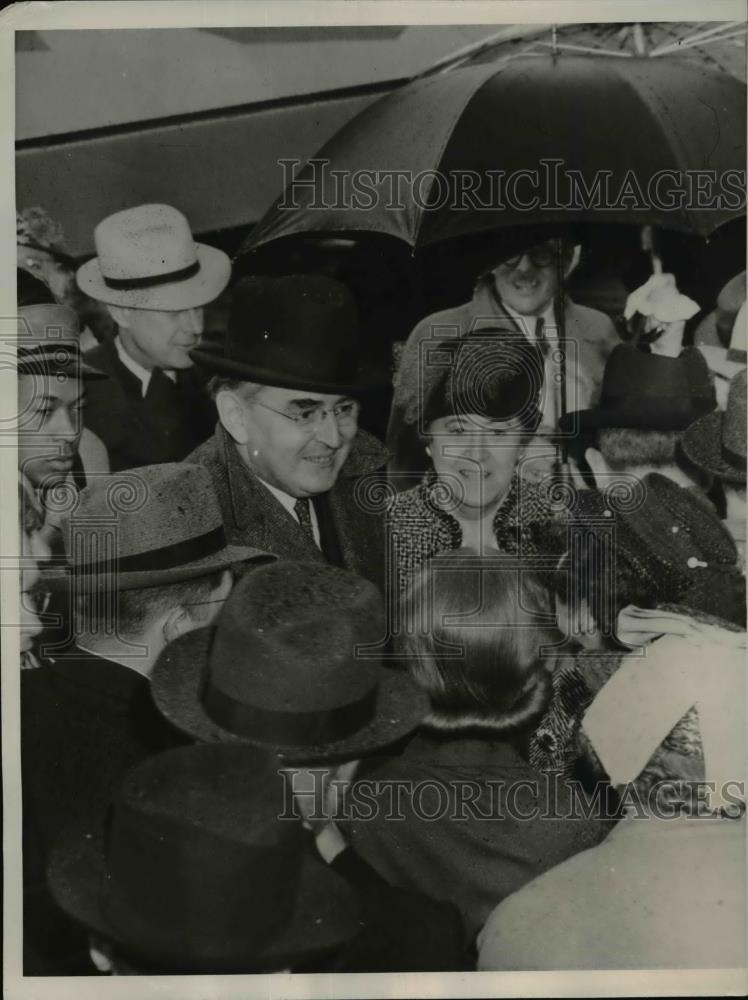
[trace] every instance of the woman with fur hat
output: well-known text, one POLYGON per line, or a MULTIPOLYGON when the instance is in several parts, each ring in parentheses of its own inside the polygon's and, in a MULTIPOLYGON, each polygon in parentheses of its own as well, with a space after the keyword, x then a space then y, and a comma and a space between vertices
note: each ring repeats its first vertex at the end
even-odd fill
POLYGON ((545 588, 530 573, 520 571, 515 563, 481 557, 464 549, 438 557, 420 569, 403 607, 404 639, 400 652, 411 676, 428 694, 431 709, 417 734, 400 754, 362 766, 352 791, 363 784, 376 804, 372 815, 353 816, 349 825, 353 848, 388 881, 439 898, 453 899, 460 909, 469 934, 474 935, 497 902, 546 869, 603 838, 606 826, 598 820, 572 815, 572 790, 529 765, 523 756, 527 738, 548 706, 552 683, 543 658, 558 639, 545 588))
POLYGON ((395 577, 392 593, 401 597, 422 564, 432 557, 464 546, 483 553, 498 550, 526 557, 542 553, 554 516, 547 490, 521 479, 520 472, 527 448, 539 423, 544 368, 541 352, 521 336, 506 330, 488 328, 461 338, 443 341, 428 350, 424 357, 416 427, 431 466, 419 485, 394 496, 387 513, 387 534, 395 577))

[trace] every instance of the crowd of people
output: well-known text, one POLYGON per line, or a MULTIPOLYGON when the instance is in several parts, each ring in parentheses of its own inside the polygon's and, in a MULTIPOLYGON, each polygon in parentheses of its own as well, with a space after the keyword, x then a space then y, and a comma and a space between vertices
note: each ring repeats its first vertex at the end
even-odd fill
POLYGON ((194 239, 186 217, 170 206, 145 204, 118 211, 95 227, 95 257, 76 268, 53 221, 37 208, 18 214, 18 443, 25 976, 746 967, 745 672, 746 368, 745 273, 731 277, 712 314, 679 292, 674 275, 657 273, 632 293, 620 321, 571 300, 562 287, 580 253, 564 227, 521 227, 477 282, 472 301, 421 319, 397 354, 386 443, 358 425, 370 399, 385 389, 361 361, 356 294, 337 279, 313 273, 233 278, 227 254, 194 239), (222 296, 230 301, 226 329, 204 336, 204 310, 222 296))

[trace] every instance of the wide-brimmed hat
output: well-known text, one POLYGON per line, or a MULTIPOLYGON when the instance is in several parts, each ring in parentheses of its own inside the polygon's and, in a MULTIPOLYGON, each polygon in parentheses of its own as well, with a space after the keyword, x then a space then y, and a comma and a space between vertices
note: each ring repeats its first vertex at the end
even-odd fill
POLYGON ((228 284, 232 267, 228 256, 217 248, 195 242, 187 219, 172 206, 157 204, 144 204, 115 213, 98 224, 94 233, 97 256, 78 269, 76 279, 81 290, 94 299, 107 304, 152 310, 173 311, 200 307, 216 299, 228 284))
POLYGON ((67 829, 52 851, 47 877, 53 896, 65 912, 115 945, 115 950, 146 970, 227 973, 279 970, 334 951, 361 930, 356 899, 347 884, 317 857, 299 818, 279 819, 284 807, 284 783, 279 759, 253 747, 212 745, 174 748, 149 759, 129 772, 108 817, 96 817, 67 829))
POLYGON ((321 392, 354 394, 374 387, 372 380, 359 371, 358 314, 353 296, 343 284, 325 276, 296 274, 279 277, 252 276, 239 282, 233 290, 227 336, 223 344, 207 342, 189 352, 194 361, 208 371, 264 385, 321 392))
POLYGON ((746 370, 742 369, 730 382, 726 410, 707 414, 692 424, 682 436, 681 445, 688 459, 699 468, 729 483, 746 484, 746 425, 747 415, 746 406, 747 384, 746 370))
POLYGON ((168 463, 136 468, 97 477, 79 495, 75 509, 64 518, 63 535, 68 567, 49 572, 49 579, 57 581, 72 573, 78 588, 135 589, 164 585, 207 575, 247 561, 267 562, 276 559, 274 555, 252 547, 227 544, 220 509, 208 471, 201 466, 185 463, 168 463))
POLYGON ((687 348, 676 358, 649 353, 629 344, 620 344, 611 352, 605 367, 599 402, 595 407, 565 414, 558 423, 563 431, 609 428, 636 428, 644 430, 683 431, 695 420, 716 407, 716 396, 705 359, 697 348, 687 348))
POLYGON ((429 347, 422 360, 423 368, 420 377, 422 389, 422 422, 424 427, 437 418, 452 415, 478 415, 498 420, 520 419, 525 427, 535 430, 540 420, 540 403, 544 377, 544 360, 541 351, 516 330, 497 327, 483 327, 477 332, 472 332, 463 337, 451 338, 429 347))
POLYGON ((376 647, 386 639, 383 600, 376 586, 350 572, 326 564, 283 561, 257 570, 237 583, 212 628, 198 630, 176 640, 160 655, 151 678, 152 695, 160 711, 176 728, 201 741, 244 741, 270 747, 288 762, 348 761, 392 744, 416 729, 428 710, 427 696, 405 673, 383 667, 379 660, 361 657, 362 647, 376 647))
POLYGON ((110 377, 83 360, 80 348, 80 325, 76 313, 67 306, 52 303, 22 306, 18 309, 17 328, 17 353, 16 364, 18 374, 51 376, 61 375, 71 378, 99 379, 110 377))

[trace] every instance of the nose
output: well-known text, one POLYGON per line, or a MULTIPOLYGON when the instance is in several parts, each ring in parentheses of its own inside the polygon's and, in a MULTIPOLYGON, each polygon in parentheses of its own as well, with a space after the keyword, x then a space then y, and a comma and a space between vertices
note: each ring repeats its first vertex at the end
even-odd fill
POLYGON ((182 326, 184 331, 190 333, 200 335, 203 331, 203 320, 204 314, 202 308, 194 308, 192 309, 184 310, 182 314, 182 326))
POLYGON ((486 460, 488 456, 488 450, 484 442, 480 440, 474 440, 472 441, 466 441, 462 451, 463 456, 477 462, 482 462, 486 460))
POLYGON ((333 449, 337 449, 342 444, 342 436, 336 419, 334 415, 331 411, 326 411, 322 418, 316 435, 317 439, 326 444, 333 449))
POLYGON ((536 269, 531 257, 527 254, 523 254, 520 258, 514 270, 523 274, 529 274, 534 273, 536 269))
POLYGON ((79 415, 70 411, 62 405, 56 412, 47 427, 49 433, 56 438, 74 438, 78 435, 80 419, 79 415))

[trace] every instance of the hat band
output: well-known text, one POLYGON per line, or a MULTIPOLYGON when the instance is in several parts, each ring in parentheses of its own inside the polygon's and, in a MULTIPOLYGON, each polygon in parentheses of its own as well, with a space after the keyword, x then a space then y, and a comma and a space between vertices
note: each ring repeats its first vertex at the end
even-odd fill
POLYGON ((124 279, 116 279, 102 275, 106 285, 115 290, 132 290, 150 288, 186 280, 196 275, 200 270, 200 263, 198 259, 192 264, 179 270, 159 275, 124 279))
POLYGON ((344 705, 321 711, 295 712, 266 709, 240 702, 223 692, 208 684, 203 696, 203 705, 208 715, 223 728, 237 735, 261 742, 299 746, 313 746, 343 739, 362 729, 374 716, 376 703, 377 685, 367 691, 362 698, 344 705))
POLYGON ((85 564, 73 565, 73 571, 77 574, 101 574, 115 572, 150 572, 175 568, 220 553, 226 546, 224 527, 220 525, 209 532, 168 545, 141 553, 85 564))
POLYGON ((746 454, 741 455, 722 444, 721 449, 722 457, 729 464, 737 466, 743 469, 746 467, 746 454))

